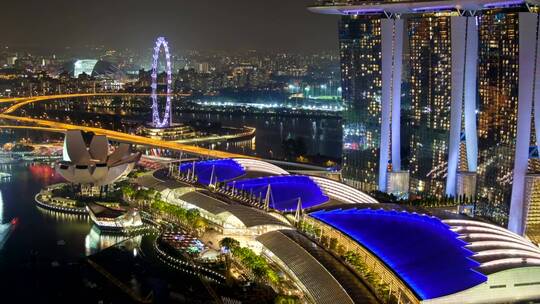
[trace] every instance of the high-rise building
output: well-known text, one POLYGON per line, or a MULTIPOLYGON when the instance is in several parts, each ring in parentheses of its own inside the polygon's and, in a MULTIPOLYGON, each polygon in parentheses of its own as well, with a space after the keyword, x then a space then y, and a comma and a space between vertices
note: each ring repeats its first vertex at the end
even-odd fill
MULTIPOLYGON (((540 88, 539 24, 538 9, 540 1, 534 0, 501 1, 477 0, 417 1, 389 0, 376 2, 349 1, 344 4, 328 2, 309 9, 317 13, 345 15, 341 20, 361 24, 369 22, 373 26, 350 42, 340 29, 344 98, 348 105, 345 115, 345 133, 344 176, 350 183, 365 189, 363 182, 379 180, 378 190, 387 191, 381 182, 381 177, 395 170, 393 160, 404 158, 402 169, 409 169, 410 191, 422 195, 475 196, 477 202, 488 206, 487 213, 500 225, 508 220, 510 229, 520 234, 530 231, 540 231, 538 216, 540 185, 538 159, 540 132, 540 88), (399 80, 406 85, 410 105, 401 104, 401 98, 387 92, 400 85, 396 77, 387 77, 396 71, 395 64, 401 69, 401 60, 405 61, 407 77, 399 80), (349 106, 352 101, 364 106, 371 105, 365 98, 367 88, 381 88, 381 99, 375 94, 373 108, 380 108, 379 113, 349 106), (377 25, 381 28, 381 52, 375 52, 377 45, 364 46, 357 43, 377 32, 377 25), (355 57, 381 64, 380 70, 370 66, 370 71, 378 71, 370 78, 354 77, 359 74, 365 77, 365 66, 356 64, 355 57), (374 134, 378 117, 382 136, 375 136, 370 143, 364 141, 366 125, 371 125, 374 134), (396 114, 400 117, 403 136, 396 135, 395 126, 388 128, 388 122, 394 123, 396 114), (352 153, 347 147, 371 147, 371 154, 352 153), (398 20, 404 20, 407 38, 400 42, 400 26, 398 20), (406 44, 405 50, 406 58, 397 58, 402 44, 406 44), (369 158, 379 158, 379 170, 373 169, 378 165, 369 158), (396 148, 401 146, 403 155, 395 155, 396 148), (383 47, 392 41, 392 50, 383 47), (510 212, 497 213, 510 206, 510 212), (401 112, 394 109, 396 105, 401 106, 401 112), (393 29, 384 27, 393 22, 393 29), (381 168, 388 161, 388 169, 381 168)), ((377 89, 369 92, 377 94, 377 89)))
POLYGON ((514 156, 517 125, 518 93, 519 53, 519 13, 515 12, 505 13, 498 11, 486 11, 479 18, 479 31, 480 41, 478 70, 479 68, 479 98, 478 131, 479 141, 478 196, 493 205, 505 205, 509 203, 512 185, 512 176, 514 164, 514 156))
POLYGON ((199 73, 203 73, 205 74, 210 73, 210 67, 209 63, 205 62, 201 62, 203 63, 199 63, 197 67, 199 73))
POLYGON ((343 129, 343 177, 346 182, 356 187, 366 191, 377 189, 378 181, 381 121, 381 62, 380 58, 381 42, 380 19, 376 18, 352 16, 343 16, 339 24, 339 37, 341 61, 342 85, 342 94, 345 107, 343 129))
MULTIPOLYGON (((408 77, 404 80, 409 88, 410 104, 403 111, 403 123, 401 127, 404 135, 399 146, 404 151, 409 151, 404 157, 404 168, 410 171, 411 189, 412 193, 440 196, 445 193, 450 125, 451 79, 451 59, 450 16, 432 16, 417 15, 406 18, 405 22, 406 40, 408 55, 405 65, 408 69, 405 73, 408 77)), ((343 177, 349 183, 364 190, 378 190, 379 164, 381 140, 381 25, 380 16, 342 16, 340 24, 340 43, 343 98, 346 108, 344 115, 344 138, 343 177)), ((393 165, 391 159, 388 168, 393 165)))
POLYGON ((411 103, 408 110, 409 116, 406 120, 409 124, 407 139, 410 153, 409 157, 409 168, 411 176, 411 185, 410 189, 413 193, 439 196, 444 194, 446 181, 450 124, 451 82, 451 59, 450 16, 431 16, 415 15, 408 18, 409 56, 410 79, 405 80, 409 82, 411 103))
MULTIPOLYGON (((392 63, 399 59, 393 57, 394 45, 391 53, 380 52, 376 42, 384 46, 389 35, 399 35, 395 28, 389 32, 381 31, 389 20, 404 20, 406 36, 402 43, 393 36, 392 40, 406 45, 402 83, 405 90, 403 94, 408 102, 401 104, 401 122, 400 147, 403 163, 400 169, 409 170, 410 192, 420 195, 439 196, 478 195, 484 204, 503 208, 488 208, 487 212, 499 217, 495 210, 508 209, 512 187, 517 133, 519 54, 519 30, 520 12, 527 10, 522 1, 507 3, 489 3, 479 0, 466 3, 449 2, 448 7, 433 6, 429 3, 402 4, 398 1, 368 4, 352 1, 345 5, 331 4, 310 8, 313 12, 343 15, 340 24, 340 38, 343 96, 346 106, 344 129, 344 147, 343 176, 351 184, 365 190, 381 189, 381 175, 394 170, 392 162, 396 155, 388 156, 386 138, 388 119, 385 115, 385 103, 396 104, 395 96, 384 97, 386 90, 396 86, 395 79, 386 79, 384 65, 391 58, 392 63), (381 168, 389 159, 387 171, 381 168)), ((394 109, 390 116, 397 115, 394 109)))

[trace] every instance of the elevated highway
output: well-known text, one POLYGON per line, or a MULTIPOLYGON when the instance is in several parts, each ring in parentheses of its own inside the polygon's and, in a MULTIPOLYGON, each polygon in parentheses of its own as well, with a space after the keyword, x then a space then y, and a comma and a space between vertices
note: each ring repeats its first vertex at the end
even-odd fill
MULTIPOLYGON (((74 94, 66 94, 52 95, 29 97, 22 97, 14 98, 0 99, 0 103, 15 103, 3 112, 6 114, 9 114, 22 107, 29 104, 38 102, 56 100, 72 98, 90 97, 111 96, 127 97, 146 96, 148 97, 152 95, 148 93, 78 93, 74 94)), ((184 94, 175 94, 174 96, 184 97, 190 95, 184 94)), ((167 94, 156 94, 159 96, 167 96, 167 94)))
POLYGON ((70 94, 43 96, 21 99, 15 104, 0 114, 0 119, 19 123, 30 124, 30 126, 2 126, 1 128, 24 129, 29 129, 54 132, 64 132, 67 130, 80 130, 106 136, 112 140, 140 145, 179 151, 194 155, 212 158, 254 158, 254 157, 203 148, 175 142, 164 141, 126 133, 93 127, 82 126, 47 120, 11 115, 10 114, 22 107, 31 103, 43 101, 61 99, 82 97, 105 96, 150 96, 150 94, 141 94, 119 93, 112 94, 104 93, 90 94, 70 94))

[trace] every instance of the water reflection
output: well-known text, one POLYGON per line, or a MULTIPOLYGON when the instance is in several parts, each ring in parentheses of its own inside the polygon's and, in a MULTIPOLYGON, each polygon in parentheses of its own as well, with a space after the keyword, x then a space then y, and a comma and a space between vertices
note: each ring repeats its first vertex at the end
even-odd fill
POLYGON ((57 183, 65 181, 59 174, 57 174, 53 164, 41 163, 29 163, 28 166, 30 173, 34 179, 38 180, 43 183, 48 185, 49 184, 57 183))
POLYGON ((312 155, 320 154, 336 158, 341 157, 342 137, 341 119, 333 118, 309 117, 280 117, 260 115, 223 114, 195 113, 177 113, 174 121, 181 121, 186 122, 199 119, 220 123, 225 126, 239 127, 246 126, 255 127, 257 144, 253 149, 249 149, 245 146, 237 146, 225 143, 216 144, 215 149, 228 151, 234 153, 244 153, 249 155, 253 155, 265 158, 282 158, 286 155, 282 148, 282 142, 288 138, 302 138, 306 144, 307 152, 312 155))
POLYGON ((100 230, 94 225, 88 234, 85 239, 85 252, 87 256, 95 254, 103 250, 121 243, 123 248, 129 251, 132 251, 135 256, 137 254, 137 250, 140 246, 142 238, 142 235, 134 236, 125 235, 121 234, 109 234, 105 233, 100 230))
POLYGON ((88 216, 83 214, 70 214, 47 209, 43 208, 38 205, 36 205, 37 208, 44 217, 51 219, 53 219, 58 222, 68 223, 79 222, 83 222, 90 223, 90 220, 88 216))

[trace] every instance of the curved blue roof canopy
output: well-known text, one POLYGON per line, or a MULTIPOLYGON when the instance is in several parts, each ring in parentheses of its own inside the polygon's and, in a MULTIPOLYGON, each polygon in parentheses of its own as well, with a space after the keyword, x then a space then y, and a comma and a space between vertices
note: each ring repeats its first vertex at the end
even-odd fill
MULTIPOLYGON (((243 167, 235 161, 231 159, 222 159, 218 160, 214 160, 202 161, 195 162, 195 174, 198 178, 198 181, 203 184, 208 185, 210 184, 210 179, 212 175, 212 170, 214 170, 213 182, 222 182, 230 180, 241 176, 246 173, 243 167)), ((193 163, 184 163, 179 166, 180 171, 185 173, 193 169, 193 163)))
POLYGON ((318 211, 309 215, 339 230, 349 236, 376 255, 383 261, 424 300, 445 296, 470 288, 486 281, 487 277, 473 269, 480 264, 471 259, 473 252, 465 248, 466 243, 458 238, 458 234, 450 230, 448 226, 441 222, 438 218, 412 213, 382 210, 362 209, 350 209, 346 210, 318 211))
MULTIPOLYGON (((313 180, 306 176, 273 176, 252 179, 240 180, 234 182, 236 189, 243 190, 251 193, 257 197, 265 198, 270 184, 271 191, 269 207, 278 210, 285 211, 296 210, 299 198, 301 198, 303 208, 307 208, 319 205, 328 201, 329 199, 322 191, 321 189, 313 180)), ((233 182, 228 182, 229 186, 233 186, 233 182)))

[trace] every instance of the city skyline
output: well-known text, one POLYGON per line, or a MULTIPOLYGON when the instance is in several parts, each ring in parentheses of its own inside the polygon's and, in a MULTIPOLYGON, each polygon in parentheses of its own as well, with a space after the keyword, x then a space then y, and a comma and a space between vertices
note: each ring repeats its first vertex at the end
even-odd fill
POLYGON ((445 304, 540 303, 540 294, 540 0, 218 0, 94 1, 30 0, 24 3, 7 2, 0 22, 0 120, 0 275, 4 301, 20 303, 160 303, 355 304, 445 304))

